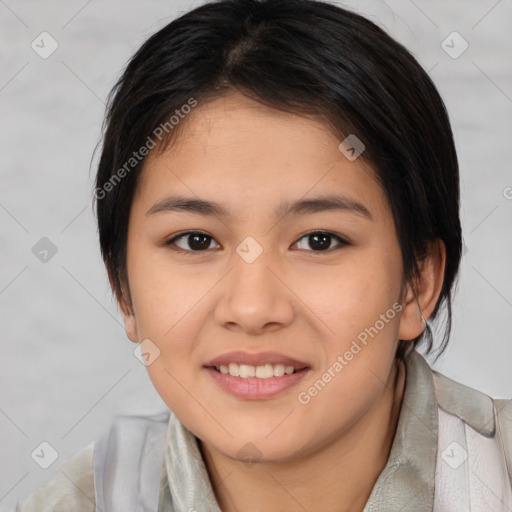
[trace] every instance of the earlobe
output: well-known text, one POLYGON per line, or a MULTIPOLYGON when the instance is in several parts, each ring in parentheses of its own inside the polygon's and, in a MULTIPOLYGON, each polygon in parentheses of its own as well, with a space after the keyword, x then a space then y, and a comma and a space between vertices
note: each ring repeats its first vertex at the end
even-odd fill
POLYGON ((406 340, 412 340, 418 337, 423 332, 425 325, 421 319, 423 315, 420 310, 419 299, 416 302, 414 291, 410 283, 407 288, 407 293, 402 305, 402 311, 400 319, 398 335, 399 339, 406 340))
POLYGON ((124 321, 126 333, 128 338, 133 342, 139 342, 136 322, 135 315, 132 308, 128 306, 124 300, 120 302, 120 307, 121 311, 124 321))
POLYGON ((133 315, 128 316, 124 317, 125 328, 127 336, 132 342, 139 342, 136 325, 135 318, 133 315))
POLYGON ((421 262, 419 279, 417 279, 414 285, 410 284, 407 287, 407 291, 406 296, 402 304, 403 308, 399 328, 399 339, 408 340, 412 340, 418 337, 426 327, 426 322, 430 317, 435 308, 443 287, 446 258, 446 251, 444 243, 440 240, 432 242, 428 256, 421 262))

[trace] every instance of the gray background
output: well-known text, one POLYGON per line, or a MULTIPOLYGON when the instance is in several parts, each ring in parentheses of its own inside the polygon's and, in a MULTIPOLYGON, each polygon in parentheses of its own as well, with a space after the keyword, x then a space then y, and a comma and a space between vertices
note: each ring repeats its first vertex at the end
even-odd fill
MULTIPOLYGON (((126 338, 122 321, 111 295, 100 255, 91 203, 95 162, 91 162, 92 151, 99 138, 105 98, 127 60, 145 38, 184 11, 203 2, 153 0, 142 2, 113 0, 31 1, 0 0, 0 134, 2 162, 0 169, 0 314, 2 338, 0 364, 0 508, 7 509, 50 480, 61 464, 103 433, 116 414, 143 412, 165 405, 152 386, 145 368, 133 355, 135 345, 126 338), (48 441, 58 452, 59 458, 45 471, 29 455, 43 441, 48 441), (31 48, 31 42, 45 30, 58 42, 58 49, 45 60, 31 48), (44 264, 31 251, 42 237, 49 237, 58 252, 44 264)), ((512 257, 512 148, 512 0, 446 1, 378 0, 370 2, 344 2, 384 27, 411 50, 432 77, 446 103, 452 121, 461 167, 462 218, 466 248, 454 310, 454 325, 450 348, 433 367, 451 377, 495 397, 512 397, 512 257), (455 30, 470 44, 460 58, 451 58, 440 45, 455 30)), ((462 47, 452 35, 448 40, 453 52, 462 47)))

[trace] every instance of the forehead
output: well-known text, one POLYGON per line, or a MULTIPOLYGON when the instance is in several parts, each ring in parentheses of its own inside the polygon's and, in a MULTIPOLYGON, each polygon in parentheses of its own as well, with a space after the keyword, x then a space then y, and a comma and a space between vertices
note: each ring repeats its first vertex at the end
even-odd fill
POLYGON ((271 202, 274 210, 283 213, 287 208, 282 204, 295 199, 330 194, 341 194, 362 204, 368 204, 367 210, 386 205, 383 192, 375 179, 375 173, 362 157, 350 162, 338 147, 342 141, 320 120, 280 111, 265 106, 240 94, 233 94, 198 106, 184 119, 176 137, 163 153, 153 151, 146 159, 137 190, 138 199, 150 207, 168 195, 192 196, 229 205, 235 215, 246 207, 260 207, 271 202))

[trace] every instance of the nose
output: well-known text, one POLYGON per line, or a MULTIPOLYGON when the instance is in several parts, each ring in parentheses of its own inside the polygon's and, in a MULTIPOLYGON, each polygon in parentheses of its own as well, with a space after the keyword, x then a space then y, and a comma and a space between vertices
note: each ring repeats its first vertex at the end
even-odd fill
POLYGON ((280 329, 292 322, 294 314, 294 309, 293 305, 294 295, 287 285, 283 270, 274 254, 269 250, 261 250, 257 256, 249 244, 244 248, 243 244, 237 249, 237 253, 233 259, 234 267, 224 281, 222 293, 216 305, 215 312, 215 319, 218 325, 233 331, 243 332, 249 335, 256 335, 280 329))

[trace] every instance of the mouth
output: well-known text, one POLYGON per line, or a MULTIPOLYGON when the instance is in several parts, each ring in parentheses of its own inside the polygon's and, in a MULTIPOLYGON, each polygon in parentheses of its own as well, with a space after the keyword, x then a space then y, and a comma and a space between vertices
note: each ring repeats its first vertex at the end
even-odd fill
POLYGON ((292 375, 309 369, 309 366, 296 367, 292 365, 275 364, 277 365, 268 364, 257 366, 231 363, 229 365, 205 366, 207 368, 224 375, 229 375, 233 377, 244 378, 250 378, 267 379, 275 377, 282 377, 286 375, 292 375))
POLYGON ((277 368, 278 375, 274 375, 275 369, 271 368, 264 370, 260 370, 256 373, 258 368, 272 367, 275 365, 268 365, 257 367, 244 368, 245 365, 236 365, 236 363, 232 363, 227 367, 222 365, 218 368, 215 366, 205 366, 204 368, 207 373, 223 392, 240 399, 247 400, 259 400, 270 399, 283 392, 297 386, 307 375, 310 370, 309 367, 296 368, 290 367, 287 372, 277 368), (238 370, 236 366, 240 367, 238 370))
POLYGON ((220 389, 238 398, 246 399, 268 399, 294 386, 306 376, 312 367, 304 362, 281 353, 270 351, 255 353, 240 350, 224 354, 206 362, 204 369, 220 389))
POLYGON ((236 351, 224 354, 206 362, 204 366, 208 368, 212 368, 221 373, 244 378, 251 377, 266 378, 274 376, 281 376, 294 373, 310 366, 307 363, 280 353, 270 351, 254 353, 243 351, 236 351))

